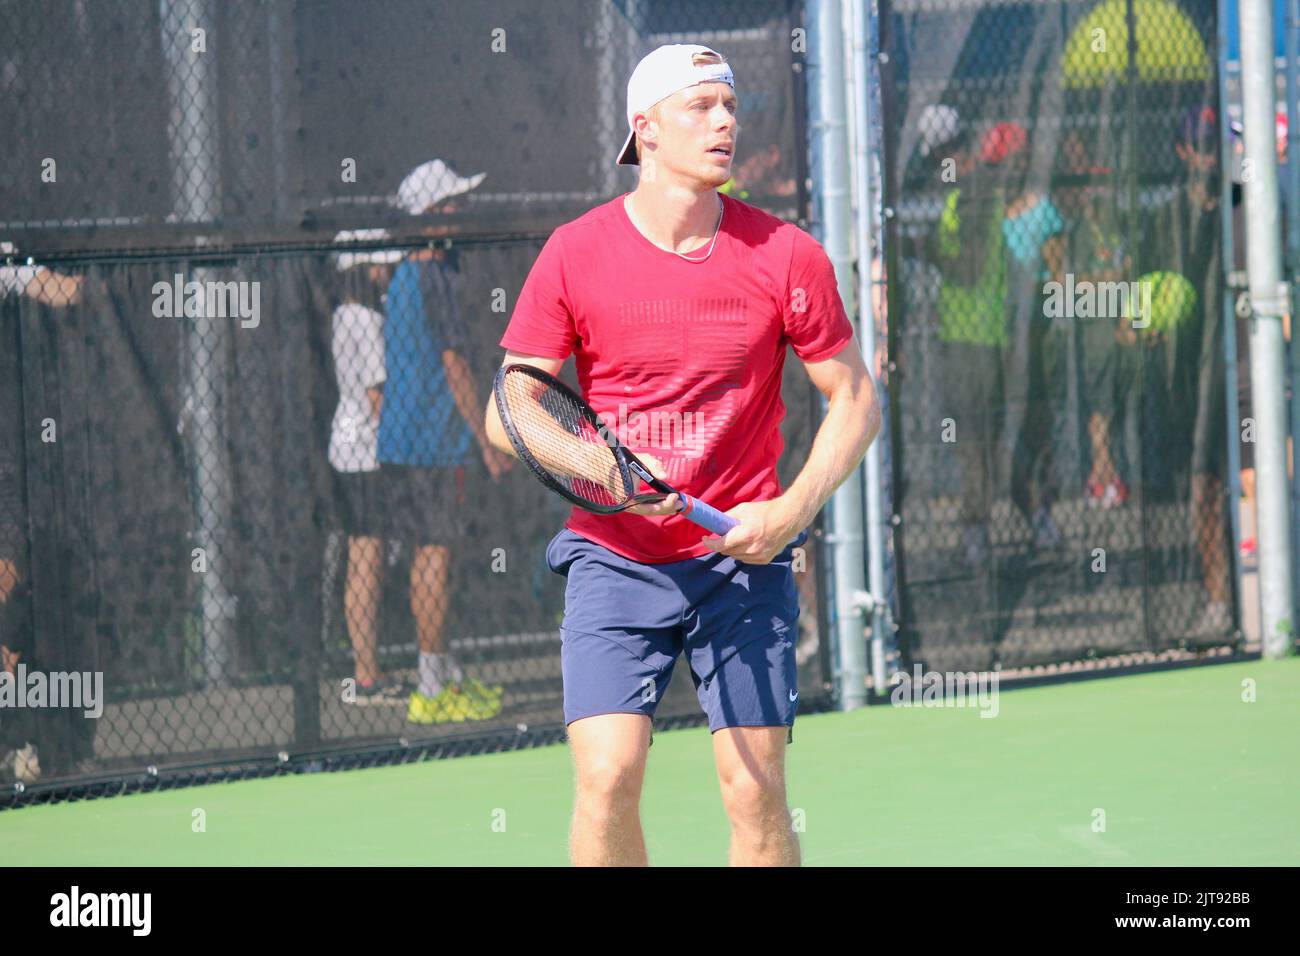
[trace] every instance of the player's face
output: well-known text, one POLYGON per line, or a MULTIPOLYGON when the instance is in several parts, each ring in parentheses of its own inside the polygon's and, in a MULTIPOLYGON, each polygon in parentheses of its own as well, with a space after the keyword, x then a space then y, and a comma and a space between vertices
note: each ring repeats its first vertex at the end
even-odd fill
POLYGON ((654 154, 656 162, 682 175, 701 181, 714 188, 725 184, 730 178, 739 126, 736 120, 738 100, 731 86, 722 82, 709 82, 679 91, 664 101, 660 114, 658 147, 654 154))

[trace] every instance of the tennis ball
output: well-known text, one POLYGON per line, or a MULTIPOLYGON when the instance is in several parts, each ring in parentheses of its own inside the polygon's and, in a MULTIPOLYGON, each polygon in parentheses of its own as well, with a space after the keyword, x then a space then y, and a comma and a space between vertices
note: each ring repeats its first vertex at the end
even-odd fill
POLYGON ((1190 320, 1195 313, 1198 300, 1197 292, 1191 282, 1180 274, 1169 271, 1153 271, 1139 278, 1140 298, 1149 304, 1149 315, 1144 316, 1149 322, 1144 331, 1166 334, 1172 332, 1190 320))

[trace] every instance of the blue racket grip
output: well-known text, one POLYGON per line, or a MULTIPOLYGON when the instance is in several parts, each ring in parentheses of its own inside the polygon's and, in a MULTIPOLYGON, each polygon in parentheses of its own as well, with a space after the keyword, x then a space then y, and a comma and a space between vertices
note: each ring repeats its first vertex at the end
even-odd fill
POLYGON ((712 532, 719 535, 724 535, 732 528, 741 523, 736 519, 725 515, 703 501, 680 492, 680 503, 679 512, 682 516, 712 532))

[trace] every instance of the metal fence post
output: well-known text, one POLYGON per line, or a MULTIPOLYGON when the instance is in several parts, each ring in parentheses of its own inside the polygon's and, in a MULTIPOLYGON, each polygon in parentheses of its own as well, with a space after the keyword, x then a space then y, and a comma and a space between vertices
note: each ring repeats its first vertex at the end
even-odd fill
POLYGON ((1293 614, 1291 534, 1287 472, 1287 413, 1284 390, 1284 342, 1281 317, 1287 310, 1287 289, 1282 280, 1275 133, 1272 0, 1239 0, 1242 95, 1248 174, 1243 174, 1248 238, 1246 249, 1252 313, 1251 344, 1252 398, 1256 429, 1258 540, 1263 644, 1265 656, 1280 657, 1289 653, 1293 638, 1293 614))
MULTIPOLYGON (((870 59, 872 53, 870 0, 852 0, 853 24, 853 83, 854 99, 852 115, 855 130, 853 160, 854 182, 858 199, 855 225, 858 261, 858 299, 861 321, 859 329, 864 358, 879 396, 880 386, 876 378, 875 362, 879 347, 873 292, 873 264, 878 248, 873 239, 877 208, 877 194, 874 188, 872 102, 870 59)), ((887 685, 886 660, 887 644, 892 635, 892 616, 889 612, 884 560, 885 530, 882 518, 882 453, 888 430, 882 420, 881 433, 868 449, 865 458, 866 536, 871 623, 870 662, 873 693, 880 694, 887 685)))
MULTIPOLYGON (((849 183, 843 25, 840 0, 813 0, 808 4, 810 91, 810 134, 819 141, 814 151, 813 193, 821 242, 836 271, 839 293, 849 315, 853 317, 855 296, 849 240, 853 226, 849 183)), ((833 495, 830 542, 833 561, 838 653, 837 679, 842 709, 852 709, 866 704, 866 646, 863 617, 865 573, 863 557, 863 533, 862 468, 855 469, 833 495)))
MULTIPOLYGON (((200 629, 202 644, 202 676, 209 686, 225 685, 231 674, 235 617, 233 597, 227 583, 225 538, 230 521, 231 490, 224 421, 228 320, 204 315, 192 318, 183 337, 186 403, 182 423, 194 472, 192 481, 195 497, 195 546, 202 549, 206 568, 200 576, 200 629)), ((160 0, 160 27, 171 119, 168 125, 173 191, 173 218, 182 223, 211 222, 219 202, 219 161, 215 70, 211 53, 191 54, 191 29, 216 22, 206 0, 160 0)), ((191 269, 188 279, 202 283, 216 277, 209 269, 191 269)))

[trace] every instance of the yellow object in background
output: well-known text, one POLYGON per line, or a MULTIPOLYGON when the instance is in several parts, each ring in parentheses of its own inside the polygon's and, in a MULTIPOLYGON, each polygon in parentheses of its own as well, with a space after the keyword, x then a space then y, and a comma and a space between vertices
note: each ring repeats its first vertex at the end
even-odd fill
MULTIPOLYGON (((735 180, 733 176, 717 190, 720 193, 730 195, 735 191, 735 180)), ((737 194, 739 198, 747 199, 749 195, 748 190, 739 190, 737 194)))

